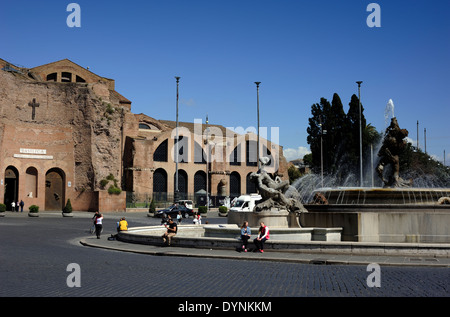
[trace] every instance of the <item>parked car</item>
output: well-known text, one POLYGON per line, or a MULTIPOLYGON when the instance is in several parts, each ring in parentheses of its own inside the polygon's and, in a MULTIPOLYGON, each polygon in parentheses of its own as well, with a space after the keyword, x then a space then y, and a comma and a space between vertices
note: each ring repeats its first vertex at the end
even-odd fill
POLYGON ((193 216, 193 210, 185 207, 186 206, 181 205, 177 205, 176 207, 175 205, 165 209, 159 210, 153 215, 156 217, 163 217, 163 215, 169 216, 169 214, 172 218, 172 219, 176 220, 176 217, 180 211, 183 218, 188 218, 189 216, 193 216))

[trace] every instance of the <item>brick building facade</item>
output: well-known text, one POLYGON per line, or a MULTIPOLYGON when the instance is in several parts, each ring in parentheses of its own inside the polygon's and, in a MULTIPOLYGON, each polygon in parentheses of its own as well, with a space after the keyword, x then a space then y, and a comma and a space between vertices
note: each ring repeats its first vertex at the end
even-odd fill
MULTIPOLYGON (((170 199, 175 189, 176 125, 174 121, 158 120, 144 114, 131 113, 131 101, 115 91, 115 80, 99 76, 67 59, 33 68, 18 67, 0 59, 0 196, 9 209, 12 201, 24 201, 26 206, 37 205, 43 210, 61 210, 69 198, 74 210, 124 211, 126 207, 126 193, 156 197, 161 200, 170 199), (121 189, 116 191, 108 191, 109 187, 121 189)), ((178 128, 179 137, 178 148, 178 188, 181 198, 192 198, 206 189, 206 182, 212 196, 236 196, 254 191, 254 186, 248 179, 248 174, 256 170, 256 134, 240 134, 219 125, 206 125, 200 122, 188 123, 180 122, 178 128)), ((269 172, 287 176, 286 165, 281 146, 260 138, 262 156, 271 157, 269 172)))

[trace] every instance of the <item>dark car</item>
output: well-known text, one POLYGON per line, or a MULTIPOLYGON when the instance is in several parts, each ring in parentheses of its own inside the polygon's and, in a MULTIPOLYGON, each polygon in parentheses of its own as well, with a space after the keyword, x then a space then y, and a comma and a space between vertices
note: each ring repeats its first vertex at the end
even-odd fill
POLYGON ((189 216, 193 216, 193 210, 186 207, 182 205, 177 205, 179 206, 172 206, 166 209, 160 210, 156 212, 155 212, 154 216, 157 217, 163 217, 163 215, 169 216, 170 215, 172 219, 176 219, 177 216, 180 211, 183 218, 188 218, 189 216))

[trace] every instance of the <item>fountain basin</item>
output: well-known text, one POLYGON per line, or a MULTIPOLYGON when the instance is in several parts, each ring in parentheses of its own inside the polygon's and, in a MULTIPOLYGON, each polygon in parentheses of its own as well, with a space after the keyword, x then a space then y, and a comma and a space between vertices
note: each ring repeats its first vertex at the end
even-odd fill
MULTIPOLYGON (((329 205, 389 205, 392 209, 391 205, 406 205, 410 208, 410 205, 426 205, 430 206, 440 204, 439 200, 444 197, 450 197, 450 189, 434 188, 390 188, 339 187, 335 188, 324 188, 315 190, 314 192, 322 194, 326 199, 329 205)), ((449 204, 446 208, 450 208, 449 204)))
MULTIPOLYGON (((179 247, 204 248, 235 249, 240 246, 240 229, 239 225, 227 224, 225 225, 179 225, 177 235, 172 238, 173 244, 179 247)), ((301 242, 320 241, 340 241, 342 228, 270 228, 270 239, 267 243, 269 249, 291 249, 302 248, 301 242)), ((142 227, 132 228, 127 231, 119 232, 116 239, 124 242, 154 245, 162 245, 162 236, 166 229, 161 226, 151 226, 147 227, 142 227)), ((249 243, 250 246, 258 231, 258 227, 252 228, 252 237, 249 243)))
POLYGON ((244 221, 247 221, 250 227, 255 227, 259 228, 261 221, 271 229, 276 228, 300 228, 301 226, 298 222, 298 218, 295 213, 290 213, 285 210, 274 210, 267 210, 259 212, 243 211, 235 211, 231 210, 228 212, 227 221, 228 224, 235 224, 242 225, 244 221))
POLYGON ((321 193, 326 199, 328 204, 309 204, 303 205, 309 212, 300 215, 300 222, 303 226, 322 227, 343 227, 342 241, 377 242, 402 242, 439 243, 450 243, 450 204, 445 204, 447 200, 441 198, 450 197, 450 189, 402 188, 337 188, 335 189, 320 189, 316 191, 321 193))

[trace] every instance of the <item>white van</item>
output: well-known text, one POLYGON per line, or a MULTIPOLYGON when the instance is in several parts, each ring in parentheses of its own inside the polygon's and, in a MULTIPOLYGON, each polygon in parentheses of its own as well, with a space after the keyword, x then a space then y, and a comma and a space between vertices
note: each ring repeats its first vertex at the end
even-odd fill
POLYGON ((243 195, 239 196, 230 210, 232 211, 251 212, 252 212, 254 208, 258 201, 262 199, 262 197, 258 194, 252 194, 248 195, 243 195))
POLYGON ((178 203, 179 205, 183 205, 187 208, 189 209, 193 209, 193 201, 191 200, 179 200, 178 203))

